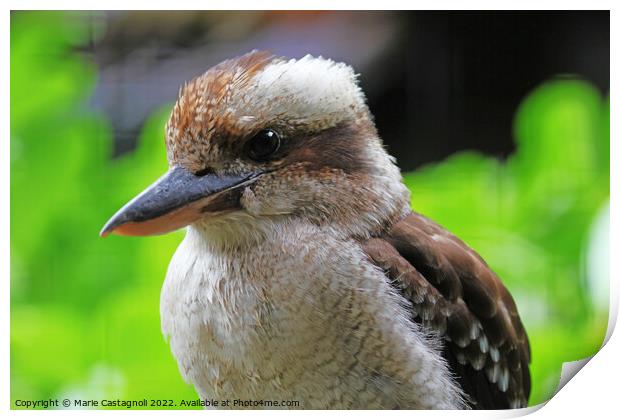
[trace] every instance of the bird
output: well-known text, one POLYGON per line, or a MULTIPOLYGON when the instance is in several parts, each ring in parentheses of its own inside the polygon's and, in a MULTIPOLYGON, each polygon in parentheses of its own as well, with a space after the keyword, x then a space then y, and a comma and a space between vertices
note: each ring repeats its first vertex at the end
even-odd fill
POLYGON ((412 208, 410 194, 394 158, 387 153, 353 67, 318 55, 290 58, 256 50, 217 64, 182 86, 164 131, 169 171, 112 216, 100 233, 134 236, 159 235, 186 227, 186 233, 170 262, 160 294, 161 327, 181 374, 203 400, 271 401, 271 409, 296 401, 299 409, 505 409, 526 407, 530 392, 530 349, 528 337, 511 294, 481 256, 449 231, 412 208))

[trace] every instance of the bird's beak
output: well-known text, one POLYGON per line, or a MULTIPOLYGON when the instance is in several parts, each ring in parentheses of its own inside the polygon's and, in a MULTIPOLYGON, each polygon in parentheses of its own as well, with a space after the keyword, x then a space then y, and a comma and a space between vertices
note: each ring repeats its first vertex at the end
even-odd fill
POLYGON ((139 236, 163 234, 189 225, 207 213, 215 213, 234 209, 238 204, 243 188, 254 180, 261 172, 250 172, 237 175, 217 175, 211 172, 201 176, 196 175, 179 166, 175 166, 153 184, 123 207, 108 221, 100 232, 100 236, 104 237, 112 233, 129 236, 139 236))

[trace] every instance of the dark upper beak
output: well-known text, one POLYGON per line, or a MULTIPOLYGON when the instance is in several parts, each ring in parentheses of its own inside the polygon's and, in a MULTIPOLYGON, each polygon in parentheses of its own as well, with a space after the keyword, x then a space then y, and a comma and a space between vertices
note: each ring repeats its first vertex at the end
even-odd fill
POLYGON ((239 205, 239 199, 244 186, 248 184, 260 174, 260 172, 250 172, 238 175, 217 175, 211 172, 201 176, 196 175, 181 167, 175 166, 153 184, 123 207, 108 221, 100 232, 100 236, 104 237, 111 233, 132 236, 154 235, 166 233, 189 225, 206 213, 219 212, 236 209, 239 205))

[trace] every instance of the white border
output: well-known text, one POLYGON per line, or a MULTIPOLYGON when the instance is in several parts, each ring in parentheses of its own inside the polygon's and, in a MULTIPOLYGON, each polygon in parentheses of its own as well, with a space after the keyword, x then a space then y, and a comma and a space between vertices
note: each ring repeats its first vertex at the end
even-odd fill
MULTIPOLYGON (((54 2, 53 7, 42 1, 5 1, 6 10, 2 18, 3 25, 1 49, 3 58, 1 96, 3 107, 1 128, 4 134, 0 143, 0 191, 2 199, 0 206, 0 266, 3 289, 0 293, 0 305, 3 309, 0 320, 3 336, 0 352, 2 378, 0 382, 0 411, 9 411, 10 404, 9 321, 10 283, 9 279, 10 247, 9 201, 10 101, 9 87, 10 39, 10 9, 118 10, 128 10, 167 9, 174 5, 176 9, 197 10, 205 8, 216 10, 279 9, 332 9, 373 10, 379 5, 384 9, 450 10, 611 10, 611 86, 618 77, 618 26, 620 22, 616 15, 615 2, 610 0, 571 1, 531 0, 512 1, 472 0, 466 2, 459 0, 448 0, 441 3, 433 2, 383 0, 379 3, 367 1, 302 0, 294 1, 270 0, 254 3, 247 1, 214 2, 178 0, 172 3, 168 2, 139 1, 131 2, 117 0, 81 2, 75 0, 54 2)), ((535 411, 531 418, 608 418, 609 414, 616 412, 617 384, 620 373, 620 364, 617 356, 620 352, 620 343, 616 333, 580 374, 573 379, 541 410, 524 409, 519 411, 493 412, 415 412, 321 412, 321 416, 331 417, 352 416, 359 418, 370 418, 378 415, 403 418, 435 418, 439 419, 468 418, 509 418, 535 411)), ((619 177, 618 166, 618 114, 611 118, 611 228, 610 243, 611 255, 619 255, 617 214, 619 177)), ((77 411, 48 411, 42 412, 10 411, 9 415, 21 418, 42 415, 59 418, 83 418, 86 414, 96 418, 107 418, 111 416, 152 418, 169 418, 171 413, 163 411, 77 411)), ((227 418, 236 417, 275 419, 292 416, 290 412, 217 412, 185 411, 184 416, 227 418)), ((612 297, 608 338, 617 319, 618 307, 618 261, 612 258, 610 292, 612 297)), ((297 412, 295 416, 313 418, 318 414, 313 412, 297 412)), ((617 97, 611 96, 612 115, 618 104, 617 97)))

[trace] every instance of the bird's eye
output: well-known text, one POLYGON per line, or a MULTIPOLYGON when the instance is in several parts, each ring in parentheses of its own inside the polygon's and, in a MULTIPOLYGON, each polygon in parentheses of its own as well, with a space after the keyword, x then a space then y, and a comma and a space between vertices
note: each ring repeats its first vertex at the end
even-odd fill
POLYGON ((257 133, 249 142, 249 155, 253 160, 262 161, 267 159, 279 149, 280 145, 280 137, 273 129, 264 129, 257 133))

